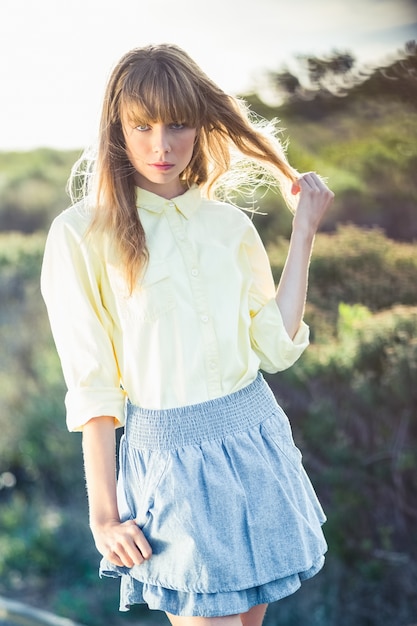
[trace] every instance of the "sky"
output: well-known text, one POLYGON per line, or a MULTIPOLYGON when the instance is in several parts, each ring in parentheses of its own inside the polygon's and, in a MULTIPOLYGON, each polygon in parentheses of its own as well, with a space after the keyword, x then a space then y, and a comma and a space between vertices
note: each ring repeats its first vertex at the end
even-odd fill
POLYGON ((0 150, 27 150, 43 146, 62 149, 81 149, 95 140, 101 103, 107 79, 114 65, 123 54, 132 48, 153 43, 175 43, 183 47, 222 88, 231 94, 246 93, 256 89, 267 70, 277 70, 292 65, 298 54, 327 54, 334 50, 351 52, 360 64, 380 64, 392 57, 408 40, 417 39, 417 0, 0 0, 0 150))

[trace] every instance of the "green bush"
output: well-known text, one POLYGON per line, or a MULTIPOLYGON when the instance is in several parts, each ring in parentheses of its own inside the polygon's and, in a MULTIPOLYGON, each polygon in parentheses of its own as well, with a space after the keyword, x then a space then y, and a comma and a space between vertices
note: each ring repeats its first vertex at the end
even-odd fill
POLYGON ((417 555, 417 391, 417 307, 396 307, 373 315, 362 307, 342 305, 337 339, 324 345, 313 345, 293 368, 271 379, 272 386, 291 417, 296 441, 304 452, 305 462, 328 516, 325 533, 329 543, 328 574, 323 575, 323 592, 331 605, 331 597, 338 596, 338 605, 332 609, 328 623, 350 626, 361 622, 360 606, 367 606, 369 613, 367 624, 378 626, 382 623, 409 623, 417 611, 417 604, 412 582, 406 577, 404 567, 415 582, 417 555), (398 622, 397 615, 403 615, 404 622, 398 622))
POLYGON ((79 153, 75 151, 60 151, 46 148, 25 152, 14 152, 0 153, 0 230, 7 231, 19 231, 27 233, 31 233, 48 227, 54 216, 68 206, 69 200, 66 191, 66 182, 69 176, 71 168, 79 153))
MULTIPOLYGON (((329 234, 321 233, 317 235, 311 264, 306 319, 311 325, 314 341, 325 342, 335 337, 337 333, 338 308, 341 302, 349 304, 360 304, 375 312, 389 308, 398 304, 413 305, 417 304, 417 290, 415 286, 415 278, 417 274, 417 245, 401 243, 389 239, 378 229, 361 229, 352 225, 339 227, 335 233, 329 234)), ((280 239, 268 247, 274 275, 277 283, 282 271, 288 246, 287 240, 280 239)))

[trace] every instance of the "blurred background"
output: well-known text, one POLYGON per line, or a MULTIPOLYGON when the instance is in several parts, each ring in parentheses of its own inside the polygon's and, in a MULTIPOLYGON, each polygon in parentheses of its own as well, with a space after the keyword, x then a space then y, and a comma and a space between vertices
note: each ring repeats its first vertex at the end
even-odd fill
MULTIPOLYGON (((314 170, 325 176, 337 199, 317 238, 312 263, 306 321, 311 325, 312 345, 292 369, 267 379, 291 419, 295 440, 304 453, 304 463, 329 518, 324 530, 330 547, 324 570, 297 593, 269 608, 265 626, 413 626, 417 619, 417 3, 403 0, 306 0, 210 1, 145 2, 96 0, 52 1, 3 0, 0 9, 0 77, 2 86, 0 136, 0 596, 46 610, 88 626, 167 623, 164 616, 137 606, 128 614, 118 613, 118 583, 97 577, 98 557, 88 527, 80 435, 66 432, 63 400, 65 390, 38 283, 45 236, 53 218, 70 204, 64 187, 73 163, 95 138, 104 85, 115 61, 131 47, 166 41, 181 44, 222 88, 246 99, 255 113, 280 120, 291 163, 301 171, 314 170)), ((284 263, 292 217, 278 196, 264 189, 253 200, 260 212, 253 217, 267 247, 277 282, 284 263)))

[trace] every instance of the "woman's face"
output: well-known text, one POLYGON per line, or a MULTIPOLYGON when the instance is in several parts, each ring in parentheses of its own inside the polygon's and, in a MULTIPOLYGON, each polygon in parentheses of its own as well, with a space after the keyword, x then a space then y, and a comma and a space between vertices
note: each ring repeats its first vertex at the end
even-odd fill
POLYGON ((122 124, 128 158, 136 170, 135 181, 138 186, 168 199, 180 195, 184 192, 184 188, 180 181, 180 175, 189 163, 192 157, 196 135, 196 129, 179 122, 164 123, 160 122, 150 122, 133 128, 126 115, 122 120, 122 124))

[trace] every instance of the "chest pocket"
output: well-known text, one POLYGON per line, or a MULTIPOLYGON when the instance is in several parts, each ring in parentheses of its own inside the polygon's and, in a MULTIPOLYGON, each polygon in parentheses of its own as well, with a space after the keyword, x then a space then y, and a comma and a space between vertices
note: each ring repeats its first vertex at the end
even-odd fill
POLYGON ((131 311, 135 318, 141 321, 150 323, 155 321, 168 312, 174 309, 176 305, 174 290, 166 262, 158 262, 156 263, 150 263, 141 282, 136 291, 131 305, 132 309, 131 311))

